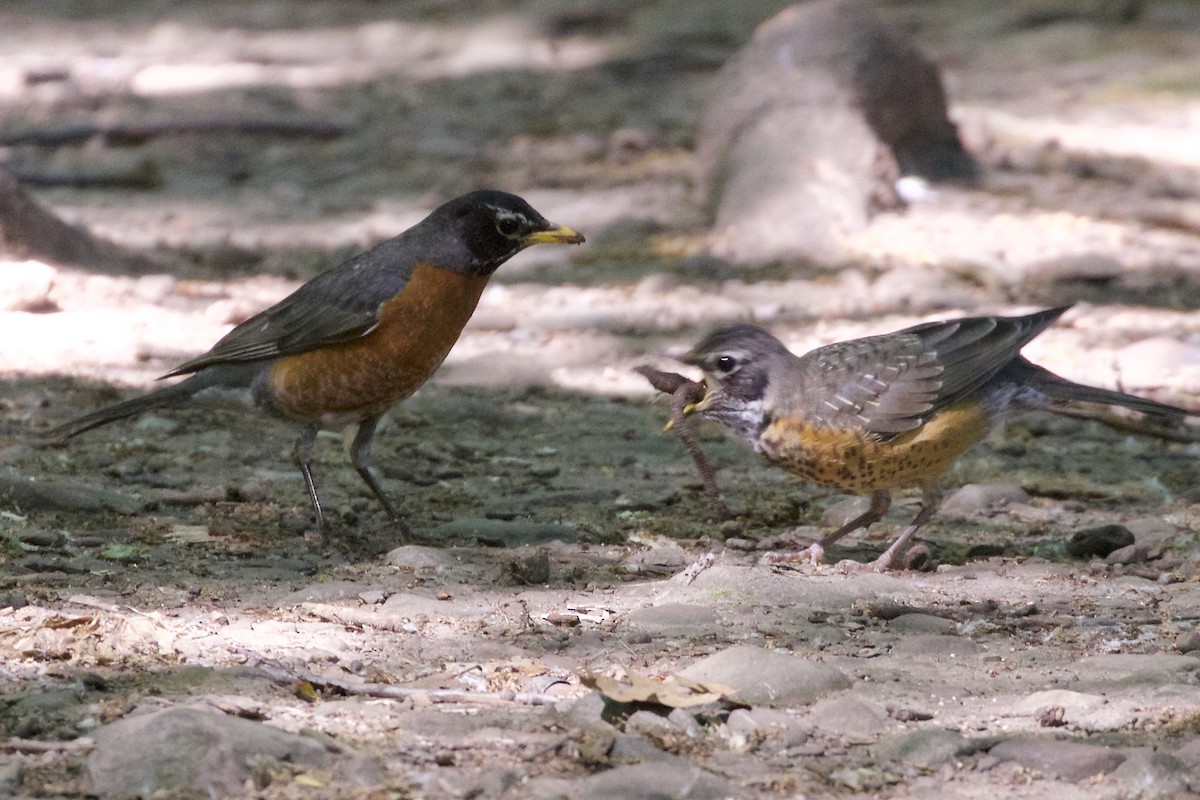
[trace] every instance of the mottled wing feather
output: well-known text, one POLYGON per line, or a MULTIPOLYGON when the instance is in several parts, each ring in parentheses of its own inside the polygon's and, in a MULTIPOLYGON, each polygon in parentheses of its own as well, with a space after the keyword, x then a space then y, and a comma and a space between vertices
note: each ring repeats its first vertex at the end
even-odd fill
POLYGON ((232 330, 206 353, 179 366, 170 375, 190 373, 215 364, 252 361, 288 355, 353 340, 366 334, 378 323, 381 304, 402 291, 410 278, 415 264, 400 259, 388 264, 387 247, 397 240, 392 240, 315 278, 275 305, 247 320, 232 330))
POLYGON ((921 426, 935 410, 952 404, 979 388, 1018 356, 1022 347, 1066 310, 1060 307, 1019 318, 981 317, 920 325, 897 333, 839 343, 817 349, 799 359, 806 386, 806 407, 797 410, 814 423, 843 428, 855 428, 886 437, 921 426))
POLYGON ((940 366, 925 350, 920 337, 891 335, 834 344, 816 350, 802 358, 809 406, 801 410, 810 421, 834 427, 853 427, 880 433, 895 433, 919 426, 921 416, 932 407, 939 385, 940 366))
POLYGON ((960 320, 945 324, 957 326, 951 334, 935 341, 925 336, 942 367, 942 384, 936 406, 940 407, 951 404, 979 388, 1019 355, 1021 349, 1065 312, 1067 307, 1058 307, 1019 317, 979 317, 960 320))

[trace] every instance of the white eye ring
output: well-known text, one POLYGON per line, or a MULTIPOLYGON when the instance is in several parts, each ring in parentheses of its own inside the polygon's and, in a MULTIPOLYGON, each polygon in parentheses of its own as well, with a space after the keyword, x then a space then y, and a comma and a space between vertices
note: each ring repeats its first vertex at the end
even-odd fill
POLYGON ((520 230, 520 222, 516 217, 510 216, 502 216, 496 220, 495 226, 498 233, 507 238, 515 238, 520 230))

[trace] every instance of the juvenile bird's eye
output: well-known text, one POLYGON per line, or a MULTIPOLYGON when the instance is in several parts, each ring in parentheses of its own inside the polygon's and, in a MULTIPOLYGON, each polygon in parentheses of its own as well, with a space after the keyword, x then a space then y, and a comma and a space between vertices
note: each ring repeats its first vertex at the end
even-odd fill
POLYGON ((729 374, 736 370, 739 365, 737 359, 730 355, 720 355, 716 361, 716 369, 722 373, 729 374))
POLYGON ((497 220, 496 225, 496 230, 503 236, 510 239, 516 235, 520 227, 517 219, 512 217, 504 217, 497 220))

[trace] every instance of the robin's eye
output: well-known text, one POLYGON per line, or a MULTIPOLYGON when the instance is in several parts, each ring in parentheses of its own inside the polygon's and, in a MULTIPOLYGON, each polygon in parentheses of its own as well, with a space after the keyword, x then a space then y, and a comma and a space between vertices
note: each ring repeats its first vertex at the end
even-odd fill
POLYGON ((496 230, 503 236, 510 239, 516 235, 520 227, 518 220, 512 217, 504 217, 497 220, 496 225, 496 230))
POLYGON ((739 365, 737 359, 730 355, 722 355, 717 358, 715 365, 718 371, 724 374, 729 374, 735 371, 739 365))

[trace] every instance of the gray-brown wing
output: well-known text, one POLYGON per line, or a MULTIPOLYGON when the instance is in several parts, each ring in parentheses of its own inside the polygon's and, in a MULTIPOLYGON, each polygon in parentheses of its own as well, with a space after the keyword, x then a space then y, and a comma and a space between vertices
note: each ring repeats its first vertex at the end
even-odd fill
POLYGON ((190 373, 216 364, 254 361, 302 352, 324 346, 350 341, 366 334, 378 323, 381 305, 404 289, 415 266, 410 260, 392 256, 397 240, 393 239, 315 278, 278 303, 240 324, 215 344, 208 352, 177 367, 168 376, 190 373))
POLYGON ((937 409, 951 404, 977 390, 1017 356, 1024 345, 1061 315, 1066 308, 1056 308, 1023 317, 978 317, 924 324, 891 334, 839 343, 817 349, 802 357, 800 367, 805 377, 807 406, 798 410, 815 423, 838 427, 851 427, 886 436, 917 428, 937 409))
POLYGON ((909 334, 893 334, 837 343, 817 349, 802 357, 800 366, 804 377, 804 407, 793 409, 815 424, 839 428, 854 428, 881 434, 892 434, 918 427, 934 405, 941 383, 942 367, 934 352, 929 351, 920 337, 909 334))

